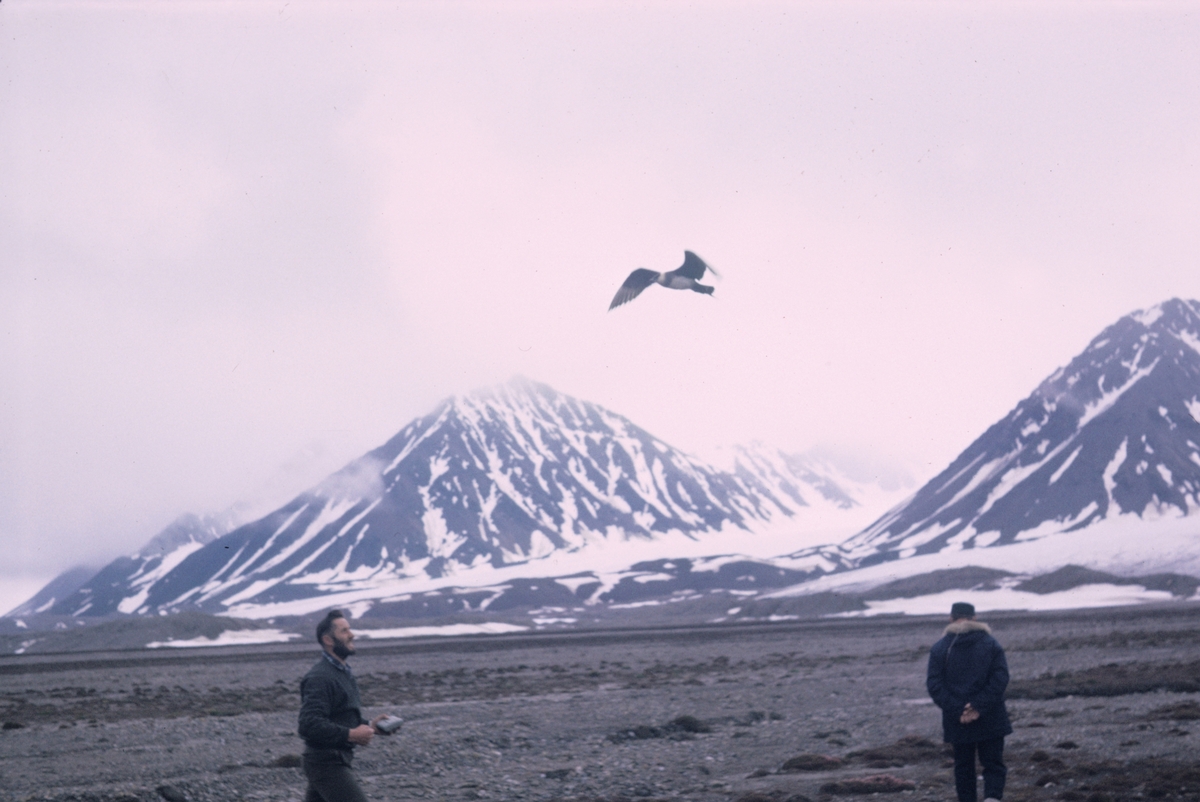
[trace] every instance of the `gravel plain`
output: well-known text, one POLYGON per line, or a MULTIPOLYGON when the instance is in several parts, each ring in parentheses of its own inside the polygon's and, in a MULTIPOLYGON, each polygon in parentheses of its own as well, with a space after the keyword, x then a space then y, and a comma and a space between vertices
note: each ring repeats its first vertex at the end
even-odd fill
MULTIPOLYGON (((945 621, 924 618, 835 620, 361 643, 352 661, 369 714, 393 712, 407 719, 403 730, 359 750, 354 766, 371 800, 523 800, 753 802, 819 802, 865 793, 896 799, 954 800, 949 764, 940 736, 940 717, 924 693, 925 656, 945 621)), ((305 783, 297 759, 304 746, 295 734, 299 679, 317 657, 316 644, 0 657, 0 801, 301 800, 305 783)), ((1008 739, 1009 799, 1084 802, 1200 798, 1200 605, 1178 604, 1169 607, 984 616, 1007 651, 1013 679, 1008 700, 1016 732, 1008 739)))

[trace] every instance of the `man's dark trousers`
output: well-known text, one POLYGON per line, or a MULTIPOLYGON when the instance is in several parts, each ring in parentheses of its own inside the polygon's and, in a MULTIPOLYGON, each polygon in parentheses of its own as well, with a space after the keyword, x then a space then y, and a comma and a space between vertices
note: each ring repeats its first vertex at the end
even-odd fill
POLYGON ((982 770, 985 798, 1002 800, 1007 770, 1003 760, 1004 736, 984 741, 953 744, 955 760, 955 779, 958 802, 975 802, 977 798, 975 755, 977 751, 982 770))
POLYGON ((303 768, 309 784, 304 802, 368 802, 350 767, 351 753, 347 750, 324 749, 314 750, 309 749, 303 754, 303 768))

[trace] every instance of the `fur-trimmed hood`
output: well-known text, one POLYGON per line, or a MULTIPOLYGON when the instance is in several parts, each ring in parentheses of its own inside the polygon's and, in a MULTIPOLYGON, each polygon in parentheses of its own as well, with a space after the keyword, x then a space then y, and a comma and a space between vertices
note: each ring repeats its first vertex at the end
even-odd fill
POLYGON ((985 623, 969 619, 959 619, 950 623, 944 630, 944 634, 959 635, 974 631, 981 631, 991 635, 990 627, 985 623))

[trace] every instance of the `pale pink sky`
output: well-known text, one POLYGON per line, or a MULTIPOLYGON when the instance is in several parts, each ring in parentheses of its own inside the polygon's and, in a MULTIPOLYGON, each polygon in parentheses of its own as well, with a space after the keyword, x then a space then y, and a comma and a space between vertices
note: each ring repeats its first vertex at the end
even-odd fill
POLYGON ((756 438, 796 451, 822 444, 901 464, 926 479, 1117 317, 1174 296, 1200 298, 1200 13, 1194 3, 543 3, 69 2, 5 0, 0 7, 0 538, 6 557, 0 580, 39 582, 74 562, 133 550, 181 511, 216 511, 239 499, 294 490, 278 471, 302 483, 377 445, 445 396, 522 374, 607 406, 687 451, 756 438), (606 313, 613 292, 633 267, 676 268, 689 248, 723 272, 713 299, 652 288, 631 305, 606 313))

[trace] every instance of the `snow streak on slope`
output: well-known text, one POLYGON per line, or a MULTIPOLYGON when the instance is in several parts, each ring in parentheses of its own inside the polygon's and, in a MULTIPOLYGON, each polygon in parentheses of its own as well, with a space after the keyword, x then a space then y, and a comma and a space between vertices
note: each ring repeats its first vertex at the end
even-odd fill
POLYGON ((1124 513, 1147 517, 1190 514, 1200 503, 1200 423, 1192 411, 1200 390, 1200 303, 1176 299, 1126 317, 1106 329, 1064 369, 1055 372, 1005 418, 992 426, 944 471, 919 490, 912 499, 843 544, 842 554, 859 565, 923 554, 1008 544, 1060 531, 1080 529, 1124 513))

